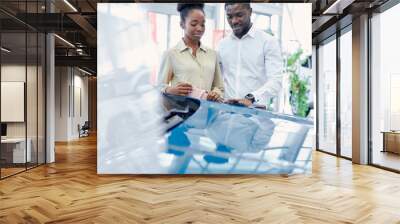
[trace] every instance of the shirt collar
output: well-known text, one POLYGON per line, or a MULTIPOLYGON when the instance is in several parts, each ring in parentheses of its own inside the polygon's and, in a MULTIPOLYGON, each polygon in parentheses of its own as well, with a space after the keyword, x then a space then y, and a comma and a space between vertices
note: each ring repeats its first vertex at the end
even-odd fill
MULTIPOLYGON (((239 39, 243 39, 247 36, 251 37, 252 38, 256 37, 255 36, 255 33, 256 31, 253 24, 252 23, 251 27, 247 33, 239 39)), ((231 37, 234 39, 238 39, 240 38, 236 37, 234 33, 232 31, 231 37)))
MULTIPOLYGON (((176 47, 180 52, 182 52, 186 50, 189 50, 189 48, 185 43, 182 38, 178 43, 176 47)), ((207 52, 207 50, 203 43, 201 41, 200 43, 200 47, 198 48, 205 52, 207 52)))
POLYGON ((253 38, 255 37, 255 33, 256 31, 253 24, 252 25, 250 29, 246 35, 245 36, 247 35, 253 38))
POLYGON ((200 47, 199 47, 202 51, 207 52, 207 50, 203 43, 200 42, 200 47))

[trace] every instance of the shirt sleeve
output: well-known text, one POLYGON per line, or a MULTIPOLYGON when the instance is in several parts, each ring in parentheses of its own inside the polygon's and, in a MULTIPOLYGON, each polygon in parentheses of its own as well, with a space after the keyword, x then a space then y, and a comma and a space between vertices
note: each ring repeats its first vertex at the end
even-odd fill
POLYGON ((169 85, 173 77, 173 71, 171 62, 170 57, 170 53, 167 51, 163 54, 162 58, 159 71, 158 78, 158 84, 160 91, 164 92, 165 90, 169 85))
MULTIPOLYGON (((255 97, 256 100, 261 99, 266 99, 266 97, 278 96, 282 86, 283 59, 282 58, 281 51, 279 43, 277 39, 274 38, 265 42, 263 50, 264 54, 264 64, 267 80, 265 84, 252 93, 255 97)), ((263 104, 267 102, 259 102, 263 104)))
POLYGON ((218 55, 217 54, 215 65, 214 79, 213 81, 211 90, 218 93, 222 98, 224 95, 224 85, 223 83, 221 71, 220 64, 218 57, 218 55))

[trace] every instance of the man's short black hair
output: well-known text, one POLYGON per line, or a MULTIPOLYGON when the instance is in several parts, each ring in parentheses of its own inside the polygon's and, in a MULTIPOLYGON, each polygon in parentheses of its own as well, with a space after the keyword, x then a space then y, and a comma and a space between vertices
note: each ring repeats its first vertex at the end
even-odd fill
POLYGON ((226 10, 227 6, 236 4, 240 4, 244 6, 248 9, 251 9, 250 3, 238 2, 239 3, 233 2, 228 2, 230 3, 225 3, 224 9, 225 8, 226 10))

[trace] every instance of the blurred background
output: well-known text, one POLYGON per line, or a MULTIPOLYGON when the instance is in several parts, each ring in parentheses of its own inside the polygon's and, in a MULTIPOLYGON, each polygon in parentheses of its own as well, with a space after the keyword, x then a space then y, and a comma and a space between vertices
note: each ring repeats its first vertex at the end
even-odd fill
MULTIPOLYGON (((279 40, 281 47, 285 66, 284 70, 283 87, 279 99, 274 99, 268 109, 282 113, 291 114, 304 117, 312 116, 313 102, 311 94, 312 90, 312 81, 311 58, 312 53, 311 36, 311 4, 264 3, 251 3, 253 11, 251 19, 255 27, 272 35, 279 40)), ((144 12, 149 26, 148 32, 152 42, 156 45, 159 60, 164 51, 175 46, 178 41, 183 37, 183 31, 180 26, 180 18, 176 8, 176 3, 155 3, 151 4, 137 4, 130 7, 137 7, 144 12)), ((210 48, 217 49, 219 43, 223 37, 231 34, 231 29, 227 21, 223 3, 205 3, 206 25, 206 30, 201 42, 210 48)), ((157 79, 157 71, 159 64, 158 60, 153 66, 151 77, 151 82, 155 83, 157 79)), ((130 14, 129 10, 125 11, 130 14)))

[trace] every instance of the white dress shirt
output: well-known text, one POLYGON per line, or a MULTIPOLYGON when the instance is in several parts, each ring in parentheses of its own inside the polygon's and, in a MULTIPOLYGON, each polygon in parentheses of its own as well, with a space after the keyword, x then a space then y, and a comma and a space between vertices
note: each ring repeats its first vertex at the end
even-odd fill
POLYGON ((247 94, 252 93, 255 97, 257 104, 267 105, 267 99, 274 96, 279 96, 279 92, 281 88, 283 62, 279 43, 277 39, 263 31, 255 29, 254 26, 241 39, 237 38, 233 33, 221 41, 218 48, 218 52, 225 86, 225 98, 244 98, 247 94))

